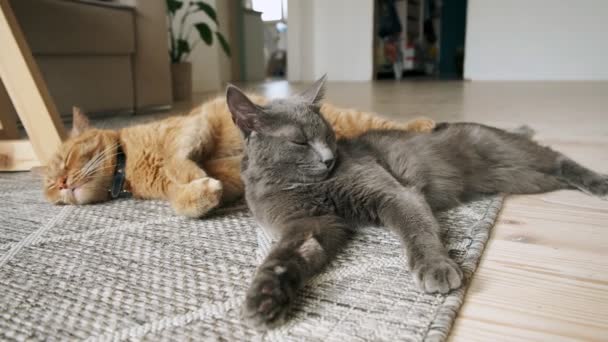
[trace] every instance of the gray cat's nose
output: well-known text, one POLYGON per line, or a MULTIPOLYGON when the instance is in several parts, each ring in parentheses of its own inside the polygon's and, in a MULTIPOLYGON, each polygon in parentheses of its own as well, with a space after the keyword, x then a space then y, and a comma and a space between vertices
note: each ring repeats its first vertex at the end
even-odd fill
POLYGON ((331 168, 333 165, 335 161, 335 157, 333 152, 328 146, 325 142, 314 141, 310 145, 314 150, 317 154, 319 158, 319 160, 325 164, 327 168, 331 168))
POLYGON ((323 162, 329 170, 330 169, 332 168, 334 163, 335 163, 335 158, 332 157, 332 158, 327 159, 323 160, 323 162))

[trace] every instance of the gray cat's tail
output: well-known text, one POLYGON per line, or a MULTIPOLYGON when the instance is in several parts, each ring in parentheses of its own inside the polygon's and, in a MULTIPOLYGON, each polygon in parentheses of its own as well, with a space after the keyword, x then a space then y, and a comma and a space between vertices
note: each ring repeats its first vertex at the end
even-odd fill
POLYGON ((513 133, 524 136, 524 137, 531 138, 535 135, 536 131, 532 128, 531 127, 526 125, 523 125, 510 131, 512 133, 513 133))

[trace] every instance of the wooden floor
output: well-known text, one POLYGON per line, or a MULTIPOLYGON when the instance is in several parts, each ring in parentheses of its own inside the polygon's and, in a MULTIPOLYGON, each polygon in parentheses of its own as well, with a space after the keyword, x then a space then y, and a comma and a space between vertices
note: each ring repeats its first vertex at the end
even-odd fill
MULTIPOLYGON (((608 203, 575 191, 561 191, 542 195, 512 196, 508 198, 468 291, 465 303, 459 314, 451 334, 451 341, 515 341, 608 340, 608 203)), ((329 83, 326 100, 338 105, 379 112, 395 120, 405 120, 424 115, 439 121, 475 121, 507 128, 528 124, 537 130, 537 140, 561 151, 586 166, 608 174, 608 83, 596 82, 429 82, 390 82, 329 83)), ((285 96, 305 86, 272 82, 249 87, 255 91, 273 97, 285 96)))

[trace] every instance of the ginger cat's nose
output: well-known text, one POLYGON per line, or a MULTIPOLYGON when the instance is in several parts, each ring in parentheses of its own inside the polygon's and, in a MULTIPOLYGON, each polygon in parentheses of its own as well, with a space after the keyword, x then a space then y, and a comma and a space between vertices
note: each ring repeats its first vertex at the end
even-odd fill
POLYGON ((62 176, 58 178, 57 182, 57 186, 59 190, 67 189, 67 176, 62 176))

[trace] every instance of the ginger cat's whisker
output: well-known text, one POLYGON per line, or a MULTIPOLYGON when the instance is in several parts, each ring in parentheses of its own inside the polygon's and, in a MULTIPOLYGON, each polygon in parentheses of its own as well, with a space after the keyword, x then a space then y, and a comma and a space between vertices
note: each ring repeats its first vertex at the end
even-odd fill
POLYGON ((83 175, 78 178, 74 178, 72 181, 73 184, 76 184, 82 182, 83 184, 94 177, 96 172, 108 169, 111 169, 115 167, 114 165, 110 166, 107 166, 98 168, 94 170, 88 174, 83 175))
POLYGON ((85 174, 89 174, 94 172, 101 166, 103 166, 103 162, 105 161, 104 157, 110 158, 115 156, 119 153, 114 153, 112 154, 107 156, 103 155, 97 159, 96 160, 95 162, 90 165, 89 164, 83 173, 85 174))
POLYGON ((83 178, 88 177, 102 170, 113 168, 116 166, 114 165, 102 165, 108 158, 114 157, 120 153, 114 152, 108 155, 109 151, 116 148, 118 144, 111 146, 98 154, 92 161, 91 163, 87 163, 86 167, 82 167, 82 171, 79 175, 79 178, 83 178))
POLYGON ((98 154, 97 154, 83 165, 75 174, 74 177, 78 177, 83 174, 86 173, 89 168, 99 160, 100 160, 103 155, 104 154, 100 153, 98 154))
POLYGON ((113 169, 116 167, 113 165, 109 165, 111 166, 107 166, 99 167, 93 170, 88 174, 83 175, 82 178, 84 179, 92 177, 96 172, 104 170, 113 169))
POLYGON ((119 153, 115 152, 110 155, 105 155, 110 151, 118 146, 118 144, 114 144, 105 149, 99 153, 82 167, 79 171, 75 176, 76 180, 79 177, 84 177, 99 171, 99 168, 106 159, 115 156, 119 153))
POLYGON ((103 162, 104 158, 108 152, 109 152, 116 148, 119 145, 116 143, 109 146, 97 154, 86 164, 87 168, 92 168, 93 166, 103 162))

